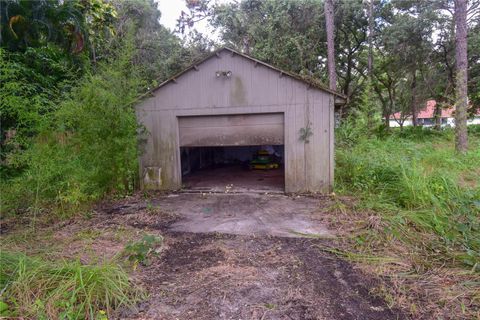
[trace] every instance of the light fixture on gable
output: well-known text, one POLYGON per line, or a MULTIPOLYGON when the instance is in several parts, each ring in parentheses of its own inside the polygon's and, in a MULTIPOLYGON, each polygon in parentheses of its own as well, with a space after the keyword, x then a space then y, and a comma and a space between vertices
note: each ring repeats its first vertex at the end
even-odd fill
POLYGON ((227 77, 225 78, 230 78, 232 75, 232 71, 228 70, 229 71, 216 71, 216 73, 215 73, 217 78, 221 77, 222 76, 227 77))

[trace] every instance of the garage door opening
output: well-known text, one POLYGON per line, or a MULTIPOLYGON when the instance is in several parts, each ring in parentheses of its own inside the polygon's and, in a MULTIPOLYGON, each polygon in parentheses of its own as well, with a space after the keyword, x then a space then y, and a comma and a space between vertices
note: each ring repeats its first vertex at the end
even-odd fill
POLYGON ((180 147, 182 174, 182 187, 188 190, 221 192, 230 191, 284 191, 285 180, 284 177, 284 145, 270 145, 266 146, 233 146, 211 147, 180 147))

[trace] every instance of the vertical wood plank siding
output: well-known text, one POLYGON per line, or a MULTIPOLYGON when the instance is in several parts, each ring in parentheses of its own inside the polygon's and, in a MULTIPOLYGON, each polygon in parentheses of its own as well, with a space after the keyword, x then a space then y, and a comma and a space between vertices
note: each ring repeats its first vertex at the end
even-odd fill
POLYGON ((188 116, 211 115, 230 115, 284 113, 285 167, 285 192, 328 192, 333 184, 333 137, 333 123, 334 97, 331 93, 311 87, 302 81, 292 78, 287 75, 280 76, 280 72, 262 65, 242 56, 236 55, 226 49, 219 52, 219 57, 214 56, 198 65, 198 70, 192 69, 154 91, 151 96, 143 100, 137 107, 137 118, 149 132, 140 161, 140 172, 143 176, 148 168, 161 168, 161 182, 157 189, 173 190, 181 188, 181 173, 178 118, 188 116), (314 134, 309 137, 309 144, 300 139, 300 130, 309 126, 314 134), (232 77, 216 77, 216 71, 232 71, 232 77))

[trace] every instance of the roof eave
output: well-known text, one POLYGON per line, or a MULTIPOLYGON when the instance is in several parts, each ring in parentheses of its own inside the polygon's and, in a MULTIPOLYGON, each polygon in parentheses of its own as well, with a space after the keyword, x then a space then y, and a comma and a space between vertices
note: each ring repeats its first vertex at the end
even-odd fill
POLYGON ((335 95, 334 104, 336 106, 342 106, 346 104, 347 102, 347 98, 343 96, 337 95, 335 95))

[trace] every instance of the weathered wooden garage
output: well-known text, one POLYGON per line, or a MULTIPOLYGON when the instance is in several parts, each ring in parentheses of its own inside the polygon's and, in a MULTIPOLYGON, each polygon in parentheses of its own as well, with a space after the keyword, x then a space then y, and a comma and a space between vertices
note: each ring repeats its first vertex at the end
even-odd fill
POLYGON ((199 185, 216 176, 222 184, 235 186, 236 181, 248 181, 253 190, 257 181, 262 187, 268 179, 279 181, 276 177, 281 175, 281 189, 287 192, 327 192, 332 188, 334 177, 334 105, 346 102, 343 96, 320 85, 274 67, 244 54, 228 48, 223 48, 166 81, 150 92, 137 107, 137 118, 147 132, 140 163, 141 182, 144 189, 175 190, 185 187, 185 182, 195 167, 195 178, 199 185), (280 175, 260 170, 252 170, 244 166, 234 174, 233 164, 247 164, 257 151, 268 147, 278 158, 280 175), (208 171, 211 166, 217 168, 218 174, 208 171), (220 161, 223 168, 218 169, 220 161))

